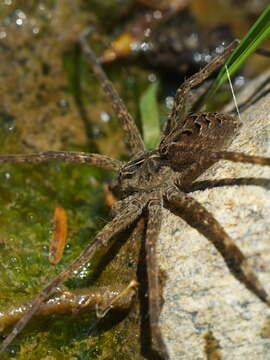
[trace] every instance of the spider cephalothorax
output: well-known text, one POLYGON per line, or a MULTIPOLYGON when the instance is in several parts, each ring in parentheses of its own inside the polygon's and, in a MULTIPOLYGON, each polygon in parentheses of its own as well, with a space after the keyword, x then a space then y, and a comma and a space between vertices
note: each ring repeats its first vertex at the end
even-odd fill
POLYGON ((198 161, 203 153, 207 153, 224 149, 229 145, 236 133, 239 127, 239 123, 231 116, 218 113, 199 113, 197 114, 190 114, 182 121, 175 126, 168 134, 164 136, 159 146, 159 150, 162 157, 168 159, 179 166, 189 167, 193 163, 198 161))
MULTIPOLYGON (((263 301, 269 304, 269 297, 243 254, 219 223, 203 206, 188 194, 187 188, 192 189, 193 181, 208 168, 219 160, 237 161, 270 166, 270 159, 261 157, 226 151, 226 147, 230 144, 239 127, 238 121, 231 116, 215 113, 186 114, 187 95, 190 89, 204 81, 209 75, 221 65, 235 47, 235 43, 226 48, 223 53, 217 57, 198 73, 187 79, 177 91, 173 109, 168 119, 160 145, 157 149, 146 151, 139 131, 112 84, 106 76, 86 40, 90 31, 86 31, 79 39, 84 53, 113 106, 122 124, 129 141, 133 156, 129 162, 125 163, 104 155, 70 152, 51 152, 22 155, 0 155, 0 163, 40 162, 56 159, 90 165, 116 172, 117 174, 112 187, 119 200, 114 207, 114 217, 97 235, 70 266, 48 284, 32 303, 29 310, 18 322, 11 333, 0 346, 0 353, 4 351, 14 338, 24 327, 46 299, 51 295, 55 288, 90 258, 99 247, 108 245, 114 235, 124 230, 143 216, 146 222, 145 241, 149 311, 149 325, 153 346, 165 360, 169 358, 158 323, 161 306, 157 260, 156 262, 155 244, 160 230, 163 206, 177 214, 211 241, 231 268, 235 270, 235 276, 263 301)), ((117 298, 138 286, 136 280, 132 279, 131 284, 117 298)), ((117 302, 112 299, 106 306, 106 310, 114 306, 117 302)))
POLYGON ((119 178, 119 182, 122 194, 126 194, 134 192, 147 191, 158 189, 165 186, 164 179, 167 179, 168 184, 172 183, 176 175, 174 171, 170 167, 169 161, 161 157, 158 150, 150 150, 136 156, 130 161, 126 164, 123 167, 120 171, 119 178))

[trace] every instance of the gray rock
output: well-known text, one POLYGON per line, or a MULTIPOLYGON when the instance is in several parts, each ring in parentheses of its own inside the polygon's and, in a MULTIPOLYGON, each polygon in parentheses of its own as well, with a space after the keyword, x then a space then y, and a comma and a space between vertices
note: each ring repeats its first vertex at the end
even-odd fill
MULTIPOLYGON (((164 209, 164 218, 158 246, 159 267, 168 275, 163 292, 165 302, 161 314, 161 326, 171 359, 198 360, 209 359, 216 350, 216 359, 229 360, 261 360, 270 359, 270 328, 269 324, 270 309, 231 274, 222 257, 210 242, 182 220, 164 209), (210 346, 209 338, 212 338, 212 349, 208 350, 210 346)), ((243 251, 266 290, 270 293, 270 182, 265 181, 264 186, 229 186, 194 192, 192 195, 212 213, 239 247, 243 251)), ((241 115, 243 123, 240 133, 235 139, 229 149, 255 155, 270 156, 270 93, 249 106, 241 115)), ((200 178, 200 180, 245 177, 270 178, 270 168, 254 165, 222 161, 215 165, 200 178)), ((252 95, 252 101, 258 96, 257 89, 270 73, 252 82, 238 98, 239 105, 252 95)))

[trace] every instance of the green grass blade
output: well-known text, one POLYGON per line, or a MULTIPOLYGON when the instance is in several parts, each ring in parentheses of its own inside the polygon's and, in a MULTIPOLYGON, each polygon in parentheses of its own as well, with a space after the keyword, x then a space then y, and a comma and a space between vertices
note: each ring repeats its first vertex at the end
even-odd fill
POLYGON ((158 86, 159 86, 158 82, 153 82, 155 83, 151 83, 142 96, 140 100, 140 108, 143 131, 144 140, 146 147, 146 149, 150 149, 155 147, 158 143, 160 138, 160 134, 159 115, 157 97, 158 86))
MULTIPOLYGON (((240 42, 239 44, 227 61, 226 63, 228 70, 229 74, 232 75, 240 68, 245 61, 259 46, 266 38, 270 36, 270 5, 268 5, 257 20, 253 25, 248 32, 240 42)), ((203 96, 195 105, 195 110, 197 109, 210 98, 214 95, 217 90, 227 79, 227 75, 225 65, 221 69, 218 75, 210 87, 203 96)))

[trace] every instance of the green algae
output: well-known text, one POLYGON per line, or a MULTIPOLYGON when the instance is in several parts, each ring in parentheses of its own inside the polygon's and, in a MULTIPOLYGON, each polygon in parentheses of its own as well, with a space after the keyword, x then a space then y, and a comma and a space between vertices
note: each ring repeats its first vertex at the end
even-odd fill
MULTIPOLYGON (((58 1, 28 2, 14 1, 9 5, 1 5, 2 30, 6 33, 1 42, 0 92, 2 100, 0 107, 0 133, 1 153, 21 153, 52 150, 76 150, 103 153, 120 158, 125 152, 125 143, 121 141, 123 134, 118 121, 112 113, 111 108, 81 55, 77 59, 78 49, 76 43, 79 34, 90 21, 98 22, 99 16, 86 6, 86 2, 58 1), (109 113, 109 121, 103 123, 100 119, 100 112, 109 113), (88 115, 83 119, 81 108, 88 115)), ((29 302, 42 288, 51 279, 67 266, 84 248, 109 219, 108 210, 104 204, 103 183, 111 178, 113 174, 89 167, 55 161, 37 165, 15 164, 1 165, 0 172, 0 310, 4 311, 11 306, 18 306, 29 302), (52 220, 54 209, 58 206, 64 207, 68 215, 68 242, 59 265, 51 265, 48 260, 48 249, 53 230, 52 220)), ((81 317, 57 315, 33 320, 9 348, 4 358, 29 359, 140 359, 139 346, 139 328, 138 309, 136 305, 130 314, 114 312, 98 323, 94 314, 86 314, 81 317)), ((141 235, 137 235, 133 242, 122 245, 127 236, 122 236, 121 246, 114 246, 113 254, 108 255, 104 264, 102 252, 80 269, 77 274, 65 283, 65 289, 74 289, 94 285, 128 283, 135 274, 138 254, 137 243, 141 235), (112 257, 117 258, 109 264, 112 257)), ((117 72, 113 65, 109 70, 112 79, 125 94, 125 100, 133 113, 138 113, 138 105, 134 98, 138 97, 146 80, 143 72, 131 67, 128 78, 123 70, 117 72)))

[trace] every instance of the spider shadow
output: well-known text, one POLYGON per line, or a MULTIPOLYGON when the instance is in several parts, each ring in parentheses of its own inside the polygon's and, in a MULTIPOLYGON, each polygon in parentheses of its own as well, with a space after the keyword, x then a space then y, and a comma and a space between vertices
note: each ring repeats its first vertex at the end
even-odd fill
MULTIPOLYGON (((148 360, 165 360, 152 347, 152 342, 149 319, 148 289, 146 256, 145 247, 147 224, 145 220, 145 214, 143 214, 142 219, 136 222, 129 227, 129 229, 116 236, 113 245, 108 249, 106 249, 106 253, 102 254, 100 262, 91 278, 91 284, 96 284, 103 271, 105 271, 108 265, 119 255, 121 248, 126 247, 125 252, 132 252, 133 263, 132 265, 134 273, 133 278, 136 277, 139 284, 137 300, 135 299, 136 303, 131 305, 131 308, 123 312, 119 311, 107 315, 99 324, 100 331, 106 331, 110 329, 128 316, 132 317, 137 316, 136 322, 138 322, 138 318, 139 316, 140 329, 139 327, 140 337, 139 344, 142 356, 148 360)), ((131 326, 133 326, 132 319, 131 321, 131 326)), ((130 275, 128 280, 131 280, 130 275)), ((126 254, 124 257, 127 258, 126 254)))
MULTIPOLYGON (((136 240, 139 248, 139 252, 134 260, 137 264, 137 269, 136 273, 138 281, 140 285, 138 291, 138 299, 140 311, 140 342, 142 355, 148 360, 164 360, 151 346, 151 336, 149 320, 149 313, 147 293, 148 288, 147 279, 147 269, 145 248, 146 230, 147 225, 144 221, 143 229, 139 236, 140 240, 136 240)), ((185 187, 185 192, 190 193, 195 191, 227 186, 238 186, 242 185, 251 186, 260 186, 270 190, 270 179, 266 178, 261 178, 244 177, 240 178, 229 178, 214 180, 197 181, 192 184, 185 187)), ((99 265, 96 269, 91 280, 91 284, 94 284, 108 265, 117 255, 125 243, 130 241, 130 237, 136 228, 138 223, 135 223, 126 231, 117 236, 112 246, 108 249, 106 249, 106 254, 102 255, 102 259, 99 265)), ((130 311, 121 312, 119 311, 114 311, 99 323, 99 331, 106 331, 129 315, 130 311)), ((225 257, 225 260, 231 273, 248 288, 253 291, 245 281, 245 278, 243 278, 225 257)), ((173 211, 176 215, 181 216, 177 211, 173 211)))
MULTIPOLYGON (((117 255, 126 242, 131 246, 127 246, 128 251, 132 251, 133 260, 134 262, 133 266, 134 274, 136 277, 139 284, 138 292, 138 296, 136 300, 137 304, 132 304, 130 309, 123 314, 121 314, 121 321, 127 316, 135 316, 139 317, 140 329, 138 329, 140 333, 140 341, 139 339, 141 354, 146 360, 164 360, 157 351, 152 348, 152 340, 149 319, 149 306, 147 292, 148 294, 147 269, 145 245, 146 238, 147 222, 145 219, 146 214, 143 214, 142 219, 136 222, 126 231, 117 236, 117 240, 109 250, 104 258, 102 258, 102 263, 98 270, 96 273, 97 279, 100 275, 100 271, 102 272, 106 267, 117 255)), ((112 317, 110 321, 108 317, 108 321, 104 321, 105 329, 106 325, 112 326, 112 320, 117 318, 112 317)))
MULTIPOLYGON (((139 344, 141 355, 148 360, 164 360, 156 351, 152 349, 149 319, 149 310, 147 292, 148 294, 147 271, 145 244, 147 224, 143 213, 142 218, 134 223, 126 230, 116 236, 112 245, 101 255, 99 263, 96 267, 87 286, 96 285, 96 283, 110 264, 119 256, 125 258, 130 258, 126 265, 132 268, 129 273, 124 276, 125 281, 136 278, 139 284, 137 297, 129 309, 122 311, 115 310, 110 312, 105 318, 98 321, 98 329, 95 325, 92 328, 95 333, 97 331, 102 332, 107 331, 130 316, 130 326, 133 327, 135 321, 139 326, 138 330, 139 334, 139 344), (124 248, 123 255, 121 253, 121 248, 124 248)), ((94 334, 90 330, 88 335, 94 334)), ((121 271, 126 271, 122 267, 121 271)), ((136 330, 134 326, 134 334, 136 330)))
MULTIPOLYGON (((145 295, 148 293, 147 268, 146 257, 146 247, 145 249, 146 236, 147 224, 145 220, 144 225, 143 233, 141 237, 141 243, 140 252, 138 260, 137 273, 137 278, 140 285, 138 291, 141 324, 140 325, 140 336, 141 352, 145 359, 150 360, 164 360, 162 356, 156 351, 152 347, 152 343, 151 330, 149 319, 149 307, 148 296, 145 295)), ((161 292, 160 296, 162 297, 162 283, 161 286, 161 292)))
MULTIPOLYGON (((197 181, 190 185, 188 185, 181 189, 188 193, 191 193, 195 191, 208 189, 217 187, 247 185, 252 186, 252 185, 264 187, 265 189, 270 190, 270 178, 255 178, 249 177, 247 178, 243 177, 241 178, 229 178, 214 180, 197 181)), ((230 271, 236 279, 242 283, 252 292, 258 297, 259 296, 246 277, 240 272, 238 267, 233 264, 229 256, 227 257, 226 253, 222 253, 218 250, 221 254, 225 261, 230 271)), ((212 236, 208 231, 202 228, 200 228, 182 212, 175 208, 169 208, 171 212, 184 220, 188 224, 193 228, 194 228, 206 238, 211 240, 212 236)), ((265 302, 263 298, 260 299, 265 302)))
POLYGON ((185 185, 183 189, 186 193, 191 193, 197 191, 202 191, 208 189, 227 186, 243 186, 241 185, 250 186, 258 186, 263 187, 268 190, 270 190, 270 179, 268 178, 260 178, 246 177, 242 177, 240 178, 229 178, 213 180, 207 180, 197 181, 189 185, 185 185))
POLYGON ((82 83, 82 69, 84 69, 84 64, 81 57, 83 57, 81 48, 78 42, 76 42, 73 48, 69 54, 71 61, 71 65, 69 70, 70 76, 69 74, 70 87, 71 87, 75 105, 76 105, 80 117, 84 126, 87 136, 88 147, 93 151, 97 152, 97 148, 95 143, 93 140, 95 137, 93 131, 93 123, 90 118, 86 109, 83 99, 82 92, 83 94, 82 83))

